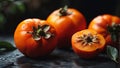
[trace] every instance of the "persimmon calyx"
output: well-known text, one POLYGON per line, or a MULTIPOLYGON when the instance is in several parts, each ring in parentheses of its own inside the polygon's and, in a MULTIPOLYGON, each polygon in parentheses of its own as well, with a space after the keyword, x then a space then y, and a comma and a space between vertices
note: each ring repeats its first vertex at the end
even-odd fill
POLYGON ((113 41, 117 41, 118 39, 116 38, 119 38, 120 28, 120 24, 116 24, 113 22, 111 26, 109 25, 107 26, 107 30, 110 34, 113 41))
POLYGON ((62 8, 60 8, 59 12, 59 16, 64 16, 72 14, 68 12, 67 13, 68 7, 67 5, 66 5, 62 8))
POLYGON ((78 39, 76 40, 77 42, 82 44, 83 46, 95 44, 93 43, 99 43, 99 39, 97 35, 95 35, 97 34, 93 35, 90 33, 88 34, 84 34, 76 38, 78 39))
POLYGON ((36 29, 33 25, 33 31, 31 32, 27 32, 31 34, 32 34, 32 35, 35 41, 36 40, 40 40, 43 36, 43 38, 48 39, 52 36, 54 35, 50 32, 49 33, 50 27, 49 25, 45 25, 41 26, 39 24, 37 28, 36 29))

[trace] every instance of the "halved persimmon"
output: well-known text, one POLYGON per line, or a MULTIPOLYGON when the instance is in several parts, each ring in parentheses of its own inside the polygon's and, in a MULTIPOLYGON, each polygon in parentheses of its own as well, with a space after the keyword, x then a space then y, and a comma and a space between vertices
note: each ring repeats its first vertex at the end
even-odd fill
POLYGON ((97 33, 96 31, 88 29, 84 29, 86 30, 79 31, 74 34, 73 35, 71 39, 72 47, 74 52, 79 56, 83 58, 90 59, 88 58, 92 58, 96 56, 98 55, 96 54, 98 54, 102 51, 103 51, 105 46, 105 42, 106 42, 103 36, 102 35, 97 33))

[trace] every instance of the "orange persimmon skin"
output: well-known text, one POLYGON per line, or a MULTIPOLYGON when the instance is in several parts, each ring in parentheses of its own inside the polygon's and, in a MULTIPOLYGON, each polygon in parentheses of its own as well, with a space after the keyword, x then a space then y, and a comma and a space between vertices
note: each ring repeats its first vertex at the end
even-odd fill
POLYGON ((15 44, 19 51, 23 53, 25 55, 32 58, 37 58, 45 56, 52 52, 55 48, 56 46, 57 41, 56 32, 54 28, 52 26, 49 31, 52 33, 54 33, 55 36, 48 39, 41 38, 40 40, 34 40, 33 36, 31 36, 33 35, 27 32, 32 31, 33 31, 33 27, 38 27, 38 25, 40 25, 49 24, 44 20, 42 20, 35 18, 31 19, 26 19, 19 23, 14 33, 14 40, 15 44))
POLYGON ((96 31, 88 29, 83 30, 79 31, 72 35, 71 41, 72 45, 72 48, 75 53, 80 57, 86 59, 95 58, 93 57, 97 56, 97 54, 98 54, 104 50, 105 46, 105 40, 103 36, 102 35, 97 33, 96 31), (98 39, 99 39, 99 43, 94 43, 90 45, 88 45, 88 44, 84 46, 84 45, 80 43, 82 42, 77 42, 77 38, 80 37, 84 34, 88 34, 91 33, 93 35, 97 35, 98 39))
POLYGON ((106 40, 106 44, 109 44, 115 47, 117 46, 112 45, 116 43, 112 41, 111 38, 110 34, 108 33, 107 28, 108 24, 110 26, 113 24, 111 23, 120 24, 120 18, 119 17, 108 14, 103 14, 105 15, 100 15, 94 18, 90 23, 88 27, 88 29, 90 29, 94 30, 103 35, 106 40))
POLYGON ((72 8, 68 8, 67 11, 67 13, 71 13, 69 14, 64 16, 60 16, 59 13, 59 9, 54 11, 52 11, 54 12, 50 14, 47 19, 48 23, 49 23, 54 27, 55 27, 56 30, 59 38, 57 46, 59 47, 57 48, 66 48, 70 46, 72 44, 70 43, 71 39, 70 41, 72 34, 80 30, 82 30, 86 28, 86 22, 85 17, 81 14, 83 13, 81 13, 77 10, 72 8))

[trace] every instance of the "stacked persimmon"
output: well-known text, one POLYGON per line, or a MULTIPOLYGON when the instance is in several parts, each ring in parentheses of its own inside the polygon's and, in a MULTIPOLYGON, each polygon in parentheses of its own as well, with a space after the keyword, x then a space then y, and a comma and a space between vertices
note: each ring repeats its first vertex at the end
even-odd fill
POLYGON ((106 14, 108 15, 99 16, 94 19, 90 23, 88 30, 87 28, 86 21, 84 15, 80 12, 77 10, 73 8, 69 8, 66 6, 63 8, 61 8, 57 10, 53 11, 54 12, 50 14, 46 20, 42 20, 37 18, 23 20, 21 23, 19 23, 15 31, 14 36, 14 41, 17 48, 25 55, 32 58, 37 58, 45 56, 51 53, 56 47, 61 48, 69 48, 72 44, 73 51, 79 56, 83 58, 91 58, 95 56, 105 49, 106 42, 109 43, 110 40, 111 42, 110 35, 107 31, 107 26, 109 25, 111 26, 112 24, 110 23, 115 22, 115 24, 120 24, 120 18, 115 16, 110 15, 106 14))

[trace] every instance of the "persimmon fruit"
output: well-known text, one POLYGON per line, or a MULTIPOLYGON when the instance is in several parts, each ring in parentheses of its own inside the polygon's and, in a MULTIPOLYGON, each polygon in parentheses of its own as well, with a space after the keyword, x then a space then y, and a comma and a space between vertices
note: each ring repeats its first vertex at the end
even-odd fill
MULTIPOLYGON (((113 41, 113 39, 111 39, 111 34, 108 30, 108 26, 113 29, 117 29, 120 30, 120 17, 109 14, 102 14, 104 15, 100 15, 94 18, 90 23, 88 27, 88 29, 90 29, 94 30, 99 33, 103 35, 106 40, 106 45, 111 45, 115 47, 118 47, 116 43, 116 42, 113 41), (119 28, 114 26, 114 25, 119 26, 119 28), (115 44, 116 44, 116 45, 115 46, 115 44)), ((110 31, 113 32, 115 31, 110 31)), ((113 34, 113 33, 112 32, 112 34, 113 34)))
POLYGON ((19 23, 17 27, 16 28, 15 32, 14 33, 14 41, 16 46, 20 52, 24 54, 24 55, 29 57, 32 58, 38 58, 43 57, 49 54, 55 49, 57 42, 57 37, 56 30, 53 28, 55 27, 53 27, 44 20, 36 19, 38 18, 34 18, 32 19, 26 19, 19 23))
POLYGON ((97 33, 96 31, 88 29, 84 29, 86 30, 82 30, 77 32, 73 34, 71 39, 72 47, 73 51, 80 57, 83 58, 88 59, 92 58, 96 56, 101 52, 103 51, 105 46, 105 42, 106 42, 103 36, 102 35, 97 33))
POLYGON ((49 23, 54 27, 55 27, 57 33, 59 38, 57 46, 59 47, 57 48, 68 48, 71 44, 71 40, 70 40, 73 33, 78 32, 76 31, 82 30, 86 28, 86 22, 85 18, 83 14, 77 10, 73 8, 69 8, 66 6, 63 8, 61 8, 54 11, 47 17, 48 24, 49 23))

